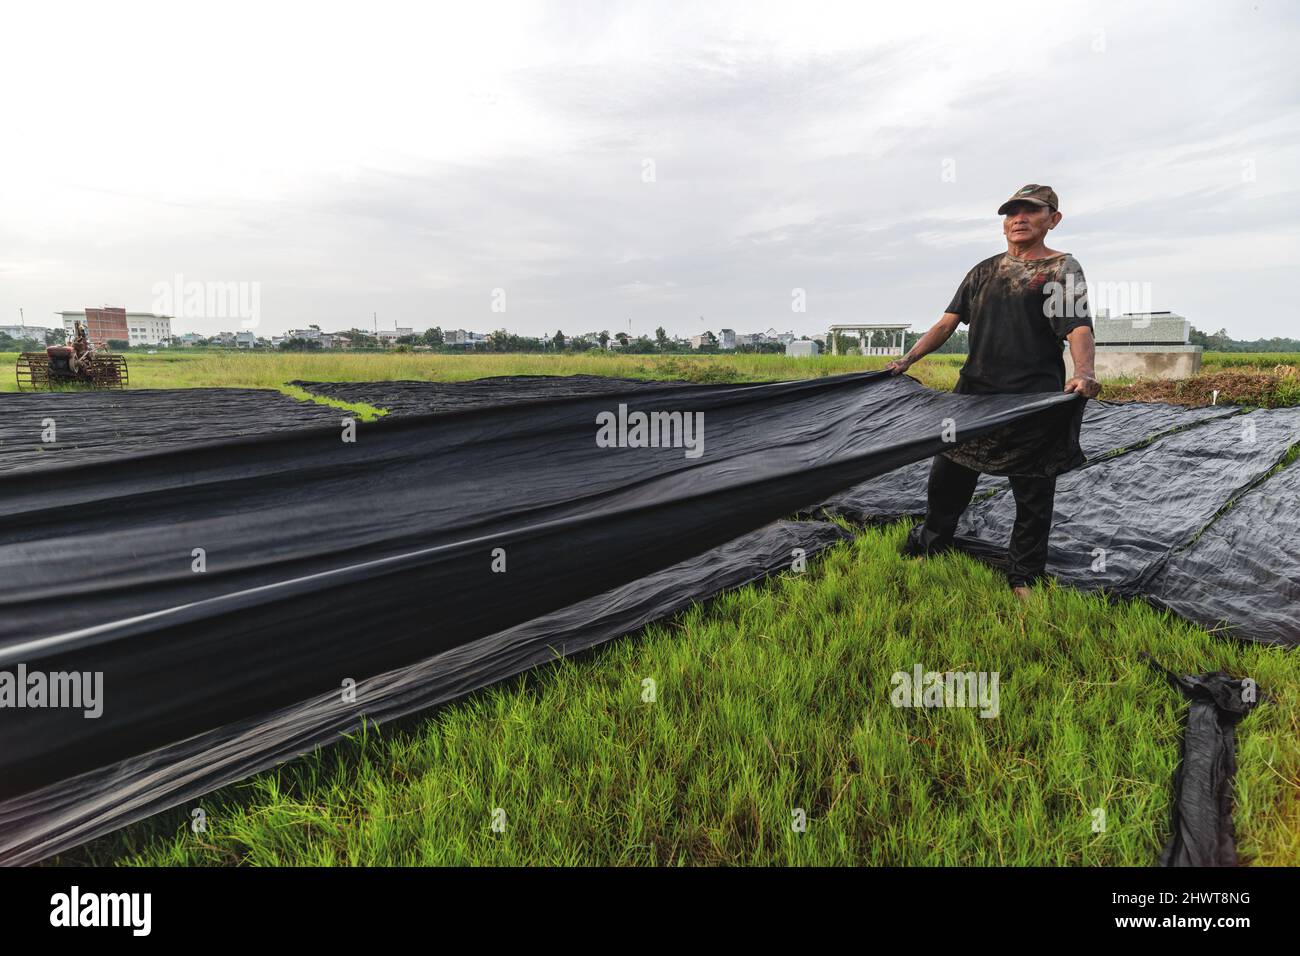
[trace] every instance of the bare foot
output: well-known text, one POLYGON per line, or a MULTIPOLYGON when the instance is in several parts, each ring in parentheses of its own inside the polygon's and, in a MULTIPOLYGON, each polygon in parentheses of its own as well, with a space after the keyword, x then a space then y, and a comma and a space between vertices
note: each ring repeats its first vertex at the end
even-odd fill
POLYGON ((1022 601, 1028 600, 1031 594, 1029 587, 1025 586, 1016 586, 1012 588, 1012 590, 1016 597, 1022 601))

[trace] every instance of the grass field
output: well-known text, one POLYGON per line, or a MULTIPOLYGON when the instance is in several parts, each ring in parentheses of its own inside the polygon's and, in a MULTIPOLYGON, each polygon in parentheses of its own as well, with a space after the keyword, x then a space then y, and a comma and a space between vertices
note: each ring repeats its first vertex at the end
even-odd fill
MULTIPOLYGON (((869 530, 812 563, 808 570, 730 593, 627 640, 286 765, 202 799, 208 832, 189 832, 190 804, 114 834, 60 858, 65 863, 224 865, 359 864, 1153 864, 1164 841, 1185 702, 1138 658, 1143 650, 1176 671, 1250 674, 1272 699, 1240 724, 1235 817, 1242 860, 1260 865, 1300 864, 1300 672, 1295 655, 1223 640, 1136 601, 1120 604, 1050 586, 1021 606, 994 572, 962 554, 913 563, 896 552, 906 525, 869 530), (995 671, 1000 675, 1000 715, 984 720, 968 709, 897 709, 890 704, 891 674, 924 669, 995 671), (656 701, 642 702, 644 679, 656 683, 656 701), (806 833, 791 827, 797 810, 807 816, 806 833), (1092 831, 1098 808, 1106 815, 1104 832, 1092 831)), ((139 386, 233 385, 279 387, 291 379, 463 379, 502 374, 577 373, 675 377, 773 379, 880 366, 882 359, 791 360, 765 356, 725 358, 303 355, 208 355, 132 356, 132 380, 139 386)), ((961 358, 939 356, 915 366, 919 378, 949 388, 961 358)))

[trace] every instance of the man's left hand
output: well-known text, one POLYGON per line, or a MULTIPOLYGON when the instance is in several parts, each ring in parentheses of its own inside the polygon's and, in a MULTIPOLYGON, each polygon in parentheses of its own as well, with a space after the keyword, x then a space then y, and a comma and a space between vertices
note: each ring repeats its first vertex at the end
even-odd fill
POLYGON ((1096 379, 1089 376, 1075 376, 1066 383, 1064 392, 1076 392, 1089 399, 1094 399, 1100 394, 1101 385, 1096 379))

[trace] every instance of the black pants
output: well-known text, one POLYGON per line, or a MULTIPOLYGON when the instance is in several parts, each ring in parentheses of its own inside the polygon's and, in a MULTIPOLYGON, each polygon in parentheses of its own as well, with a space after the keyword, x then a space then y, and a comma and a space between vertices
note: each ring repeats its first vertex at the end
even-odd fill
MULTIPOLYGON (((1016 516, 1010 539, 1008 576, 1011 586, 1027 585, 1043 577, 1048 549, 1048 539, 1052 521, 1056 479, 1013 476, 1009 478, 1016 505, 1016 516)), ((934 457, 928 485, 928 511, 924 523, 914 528, 908 542, 908 552, 914 554, 933 554, 951 547, 959 519, 971 501, 980 473, 941 456, 934 457)))

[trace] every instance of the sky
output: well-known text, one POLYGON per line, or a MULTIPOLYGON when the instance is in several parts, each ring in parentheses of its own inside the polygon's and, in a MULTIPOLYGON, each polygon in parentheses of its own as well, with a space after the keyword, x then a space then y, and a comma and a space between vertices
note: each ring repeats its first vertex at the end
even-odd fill
POLYGON ((1207 332, 1225 327, 1236 338, 1300 336, 1290 301, 1300 247, 1300 5, 1277 2, 1036 3, 598 2, 427 4, 42 2, 0 12, 0 88, 7 90, 0 144, 0 324, 57 325, 56 311, 107 305, 175 314, 174 332, 407 326, 542 334, 599 331, 688 335, 708 330, 823 332, 831 322, 903 321, 920 330, 937 320, 969 267, 1005 248, 997 206, 1025 183, 1048 183, 1059 193, 1063 218, 1048 243, 1080 260, 1097 308, 1176 311, 1207 332))

